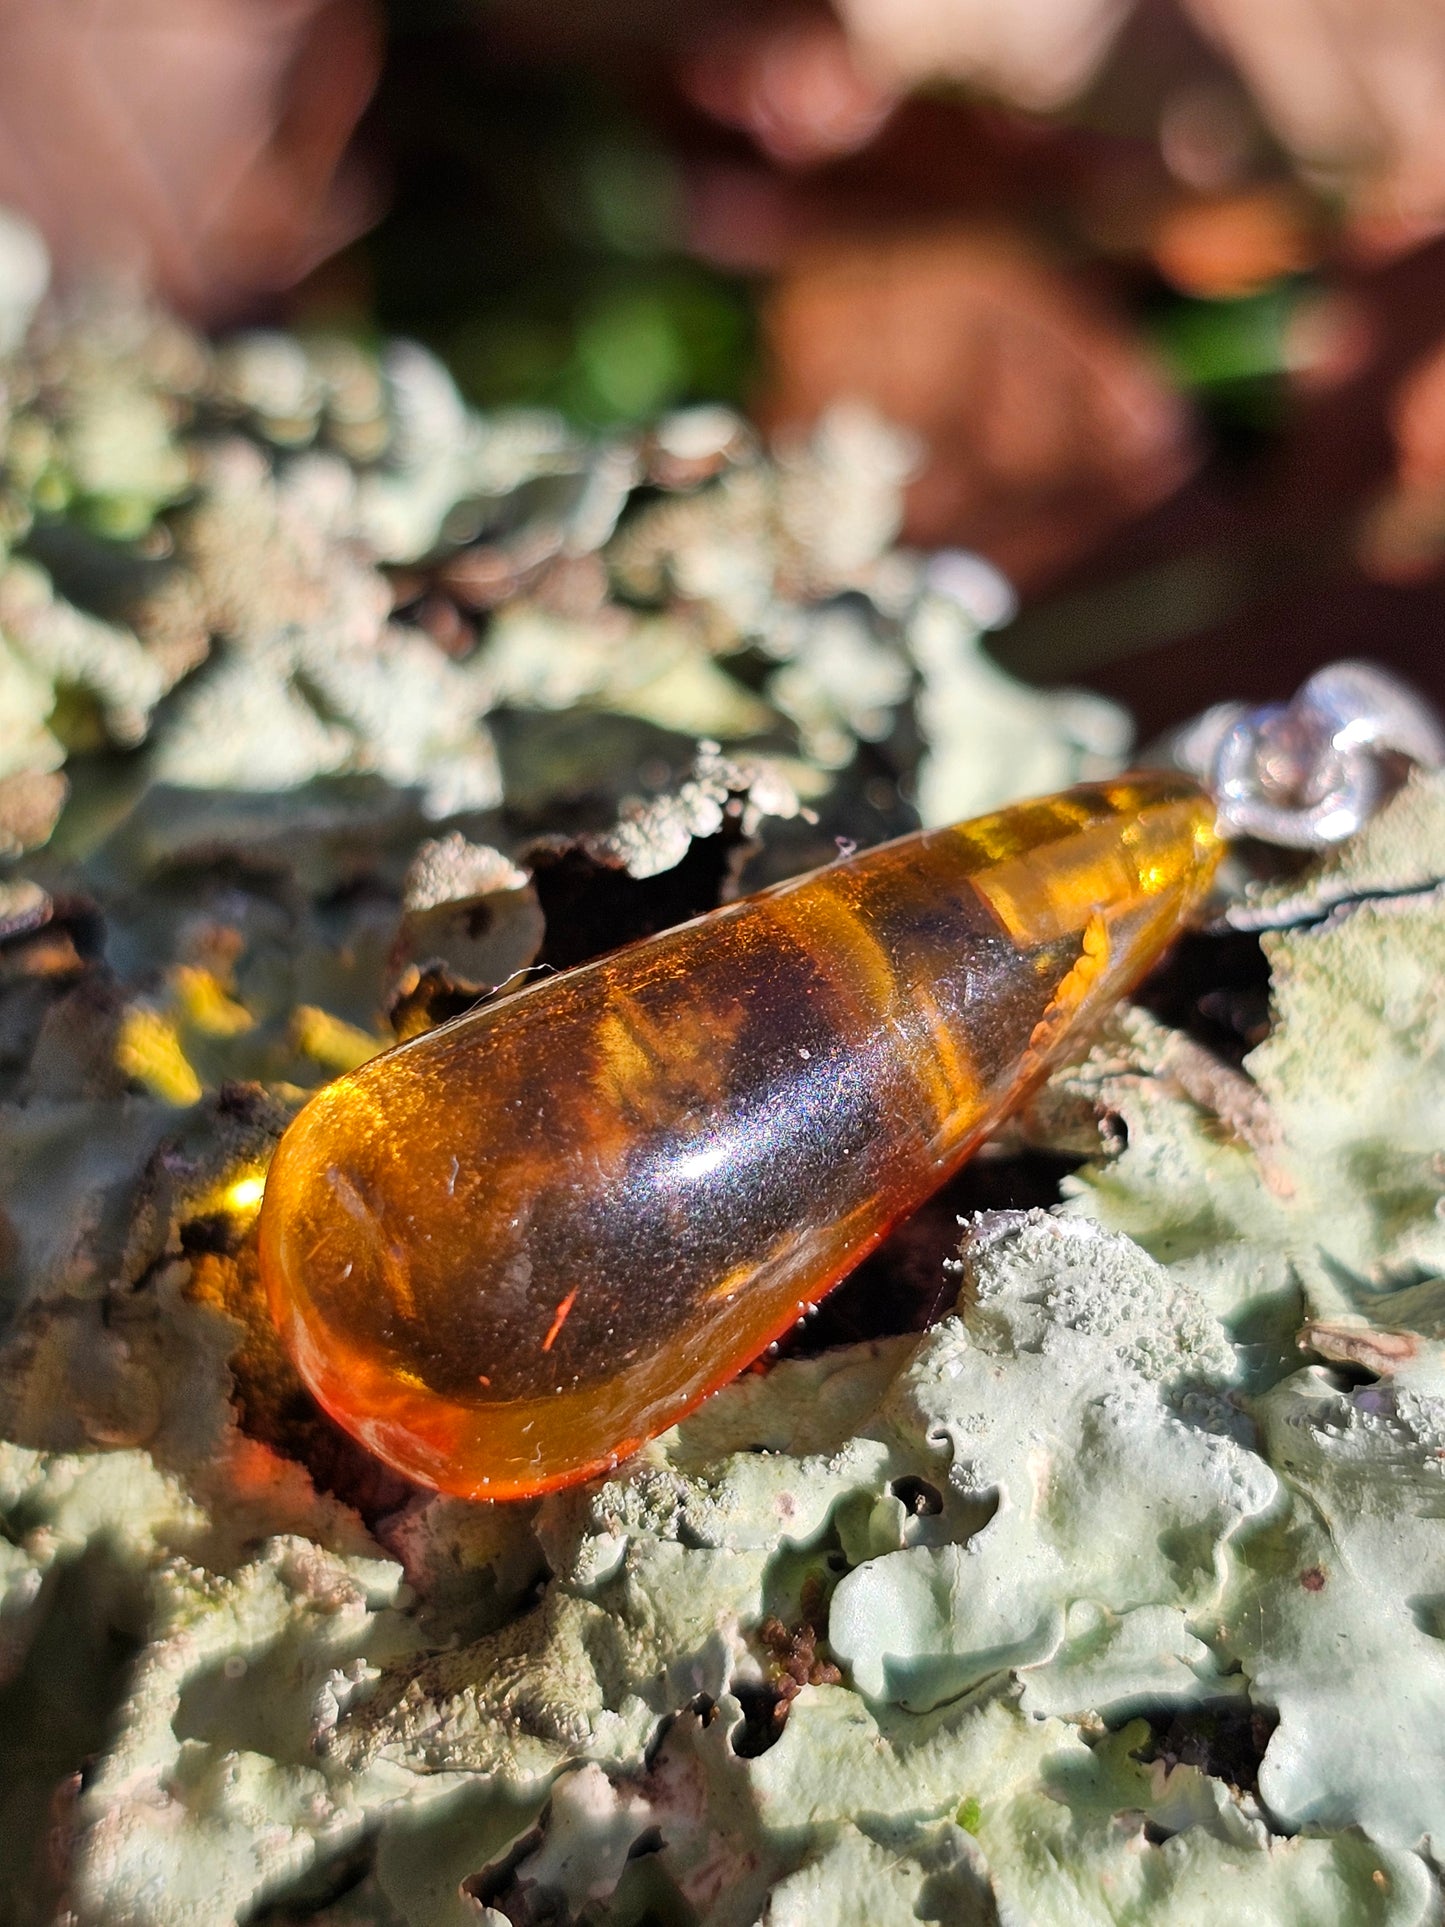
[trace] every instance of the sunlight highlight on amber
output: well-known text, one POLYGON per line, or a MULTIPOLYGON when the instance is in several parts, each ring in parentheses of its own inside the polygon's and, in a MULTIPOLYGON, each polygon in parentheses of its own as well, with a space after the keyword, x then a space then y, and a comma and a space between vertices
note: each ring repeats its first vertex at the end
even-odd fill
POLYGON ((384 1054, 322 1090, 287 1131, 271 1168, 261 1218, 261 1261, 275 1315, 303 1377, 339 1423, 404 1474, 456 1494, 502 1498, 542 1492, 611 1466, 753 1360, 960 1165, 979 1141, 1153 962, 1207 889, 1219 855, 1211 800, 1186 780, 1160 774, 1092 785, 944 830, 919 833, 783 885, 533 987, 384 1054))

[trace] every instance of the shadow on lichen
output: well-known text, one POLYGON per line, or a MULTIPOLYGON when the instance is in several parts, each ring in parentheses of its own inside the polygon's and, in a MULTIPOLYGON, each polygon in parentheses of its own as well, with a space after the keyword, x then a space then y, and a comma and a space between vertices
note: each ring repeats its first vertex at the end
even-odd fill
MULTIPOLYGON (((103 1750, 126 1692, 132 1663, 141 1648, 144 1619, 143 1585, 133 1570, 100 1538, 51 1576, 40 1604, 41 1620, 20 1670, 0 1690, 0 1870, 4 1883, 0 1917, 6 1927, 46 1927, 62 1903, 63 1869, 69 1854, 70 1815, 91 1759, 103 1750)), ((21 1522, 12 1516, 10 1530, 21 1530, 21 1522)))
POLYGON ((777 1357, 809 1357, 836 1347, 927 1328, 951 1310, 958 1291, 956 1281, 945 1265, 957 1252, 960 1222, 978 1211, 1042 1209, 1058 1203, 1060 1179, 1078 1167, 1079 1158, 1036 1151, 994 1157, 985 1148, 938 1193, 892 1231, 884 1243, 840 1284, 818 1309, 779 1343, 777 1357))
POLYGON ((224 1313, 240 1326, 240 1340, 231 1357, 235 1405, 240 1426, 248 1435, 304 1467, 317 1489, 354 1508, 369 1526, 402 1507, 419 1489, 352 1440, 320 1407, 300 1379, 270 1315, 261 1281, 253 1230, 232 1254, 203 1249, 193 1255, 189 1296, 224 1313))
POLYGON ((1149 1739, 1133 1753, 1143 1764, 1161 1763, 1167 1771, 1181 1765, 1194 1767, 1246 1795, 1257 1796, 1260 1766, 1279 1720, 1278 1713, 1243 1700, 1231 1699, 1211 1703, 1145 1709, 1141 1716, 1149 1725, 1149 1739))

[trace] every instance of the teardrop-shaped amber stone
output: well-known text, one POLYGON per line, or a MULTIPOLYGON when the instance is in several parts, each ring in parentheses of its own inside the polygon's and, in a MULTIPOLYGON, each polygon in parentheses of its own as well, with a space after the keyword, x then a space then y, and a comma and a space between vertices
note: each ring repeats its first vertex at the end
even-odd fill
POLYGON ((341 1424, 402 1473, 453 1493, 488 1498, 539 1493, 612 1465, 754 1359, 950 1174, 1089 1022, 1138 980, 1206 890, 1218 857, 1213 804, 1185 779, 1148 775, 1084 787, 944 830, 921 832, 772 889, 532 987, 391 1051, 319 1092, 286 1132, 269 1174, 260 1226, 261 1258, 275 1314, 305 1382, 341 1424))

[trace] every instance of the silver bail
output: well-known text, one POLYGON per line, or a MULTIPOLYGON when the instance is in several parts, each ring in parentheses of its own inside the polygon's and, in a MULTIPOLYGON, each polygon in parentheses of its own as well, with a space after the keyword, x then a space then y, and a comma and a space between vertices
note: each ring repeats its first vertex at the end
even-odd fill
POLYGON ((1400 760, 1431 770, 1445 766, 1445 730, 1426 700, 1391 673, 1369 662, 1348 660, 1329 665, 1312 675, 1288 703, 1253 707, 1235 702, 1216 705, 1163 740, 1160 758, 1198 778, 1218 801, 1220 833, 1303 850, 1339 843, 1364 825, 1398 785, 1400 760))

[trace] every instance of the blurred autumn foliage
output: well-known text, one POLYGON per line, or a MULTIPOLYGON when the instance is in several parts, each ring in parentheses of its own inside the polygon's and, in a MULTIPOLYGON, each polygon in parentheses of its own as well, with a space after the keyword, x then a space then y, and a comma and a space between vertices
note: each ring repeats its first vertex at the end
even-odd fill
POLYGON ((938 226, 921 235, 816 245, 792 263, 767 304, 764 327, 775 370, 764 400, 767 417, 777 426, 810 422, 838 394, 858 396, 920 432, 927 454, 909 492, 907 533, 922 546, 943 546, 962 531, 1018 581, 1032 581, 1073 559, 1120 522, 1154 505, 1180 484, 1197 459, 1188 412, 1136 337, 1067 278, 1012 237, 938 226))
POLYGON ((366 0, 12 0, 0 13, 0 198, 36 218, 66 271, 126 268, 194 316, 412 332, 440 349, 474 399, 549 404, 593 425, 634 422, 690 397, 747 401, 770 428, 796 428, 841 395, 863 400, 917 434, 922 454, 908 504, 910 540, 981 548, 1025 591, 1024 616, 998 647, 1028 674, 1088 676, 1159 720, 1217 691, 1266 694, 1327 653, 1368 650, 1445 689, 1426 644, 1445 612, 1432 597, 1445 552, 1445 9, 1433 0, 779 0, 393 0, 384 17, 366 0))
POLYGON ((125 272, 149 281, 180 307, 203 317, 231 314, 259 294, 289 285, 370 223, 378 204, 347 157, 352 134, 377 81, 382 53, 381 25, 368 0, 10 0, 0 10, 0 201, 37 222, 63 268, 125 272))

